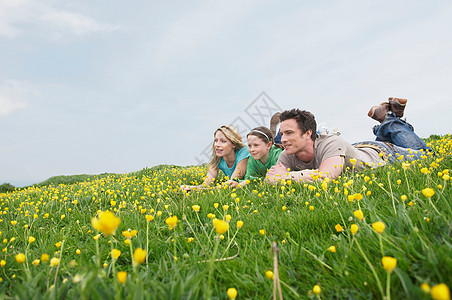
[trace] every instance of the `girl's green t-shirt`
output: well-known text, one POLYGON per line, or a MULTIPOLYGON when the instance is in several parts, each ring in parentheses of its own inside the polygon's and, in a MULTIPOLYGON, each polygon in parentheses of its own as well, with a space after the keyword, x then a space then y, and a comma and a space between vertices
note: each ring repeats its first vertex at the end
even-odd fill
POLYGON ((245 180, 261 179, 265 178, 267 172, 272 166, 276 164, 280 155, 283 150, 273 145, 271 148, 265 165, 259 160, 255 160, 250 154, 247 165, 247 172, 246 170, 245 180))

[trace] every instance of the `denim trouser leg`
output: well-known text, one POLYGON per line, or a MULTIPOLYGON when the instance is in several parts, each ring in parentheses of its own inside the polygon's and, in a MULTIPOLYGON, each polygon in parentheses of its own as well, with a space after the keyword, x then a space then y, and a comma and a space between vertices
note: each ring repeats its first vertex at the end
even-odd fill
POLYGON ((281 144, 281 137, 280 130, 278 130, 278 132, 276 136, 274 138, 274 143, 279 144, 281 144))
POLYGON ((388 142, 374 141, 365 141, 363 142, 356 143, 352 146, 356 146, 360 144, 370 144, 378 146, 381 150, 381 147, 387 155, 387 159, 391 162, 396 161, 399 157, 403 156, 403 160, 413 160, 420 159, 424 155, 426 155, 428 151, 424 151, 424 149, 411 149, 400 147, 388 142))
POLYGON ((400 147, 414 149, 429 149, 426 145, 424 141, 415 134, 412 126, 408 123, 402 120, 397 117, 392 113, 388 113, 384 121, 379 125, 374 127, 373 131, 376 136, 376 141, 388 142, 400 147))

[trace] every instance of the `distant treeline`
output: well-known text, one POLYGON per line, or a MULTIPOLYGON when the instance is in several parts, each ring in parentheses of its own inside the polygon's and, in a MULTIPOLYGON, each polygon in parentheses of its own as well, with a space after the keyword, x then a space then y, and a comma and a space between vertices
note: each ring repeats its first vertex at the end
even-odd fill
MULTIPOLYGON (((29 186, 17 188, 13 185, 9 183, 3 183, 0 187, 0 193, 12 192, 16 190, 25 189, 33 186, 38 187, 48 186, 50 185, 57 186, 61 184, 69 185, 90 180, 95 180, 103 178, 109 176, 118 176, 121 174, 111 173, 101 173, 103 174, 93 175, 84 174, 78 175, 66 175, 54 176, 40 183, 29 186)), ((152 171, 157 171, 167 167, 177 167, 184 168, 180 166, 168 165, 159 165, 151 168, 145 168, 139 171, 134 172, 130 173, 139 177, 152 171)))

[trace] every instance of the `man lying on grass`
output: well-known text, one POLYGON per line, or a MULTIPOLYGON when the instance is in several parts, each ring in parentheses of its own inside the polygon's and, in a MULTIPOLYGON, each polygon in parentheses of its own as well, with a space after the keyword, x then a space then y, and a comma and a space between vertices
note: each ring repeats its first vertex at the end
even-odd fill
POLYGON ((401 119, 407 100, 399 98, 390 97, 388 102, 384 102, 377 106, 372 107, 368 114, 372 118, 382 123, 374 127, 373 131, 376 136, 376 141, 366 141, 351 145, 337 135, 316 135, 317 126, 314 115, 307 111, 296 109, 285 111, 280 115, 280 126, 281 142, 285 149, 281 154, 276 165, 267 172, 266 181, 275 183, 282 179, 290 179, 294 181, 312 181, 316 176, 323 177, 337 178, 343 170, 348 168, 363 169, 367 167, 378 167, 395 160, 402 155, 407 159, 417 159, 431 150, 422 139, 415 134, 412 126, 401 119))

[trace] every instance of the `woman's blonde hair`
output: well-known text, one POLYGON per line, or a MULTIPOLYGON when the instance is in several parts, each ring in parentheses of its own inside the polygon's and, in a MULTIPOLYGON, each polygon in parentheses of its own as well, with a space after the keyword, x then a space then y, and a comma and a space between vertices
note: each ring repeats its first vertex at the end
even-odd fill
MULTIPOLYGON (((215 134, 219 131, 221 131, 230 142, 235 146, 234 151, 236 152, 246 146, 243 142, 241 136, 239 132, 234 126, 230 125, 224 125, 220 127, 214 132, 214 137, 215 139, 215 134)), ((215 140, 212 145, 212 156, 210 164, 217 167, 222 159, 216 155, 215 146, 215 140)))

